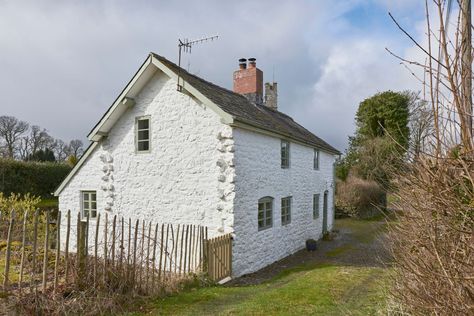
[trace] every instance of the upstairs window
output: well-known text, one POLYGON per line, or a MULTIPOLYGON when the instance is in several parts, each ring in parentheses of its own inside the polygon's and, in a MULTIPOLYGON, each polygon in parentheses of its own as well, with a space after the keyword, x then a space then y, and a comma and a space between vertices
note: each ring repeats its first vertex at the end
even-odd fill
POLYGON ((290 144, 288 141, 282 140, 281 141, 281 168, 289 168, 290 162, 290 144))
POLYGON ((86 219, 89 215, 90 219, 95 219, 97 216, 97 198, 96 191, 82 191, 82 205, 81 209, 82 217, 84 219, 86 219))
POLYGON ((265 197, 258 200, 258 229, 261 230, 266 229, 272 227, 272 216, 273 202, 273 198, 269 197, 265 197))
POLYGON ((291 207, 292 197, 286 197, 281 199, 281 219, 282 225, 285 225, 290 223, 291 221, 291 207))
POLYGON ((320 153, 319 149, 314 149, 314 159, 313 166, 315 170, 319 170, 320 154, 320 153))
POLYGON ((141 117, 136 119, 136 148, 137 152, 149 152, 150 150, 150 118, 148 117, 141 117))
POLYGON ((319 207, 320 201, 320 194, 314 194, 313 197, 313 219, 318 219, 319 217, 319 213, 320 205, 319 207))

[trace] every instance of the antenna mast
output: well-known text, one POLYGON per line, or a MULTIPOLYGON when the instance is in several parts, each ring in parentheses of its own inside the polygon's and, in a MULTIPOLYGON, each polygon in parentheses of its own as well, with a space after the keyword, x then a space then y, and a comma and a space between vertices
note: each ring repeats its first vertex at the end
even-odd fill
POLYGON ((178 46, 179 50, 178 61, 178 70, 177 87, 177 91, 182 91, 182 85, 180 84, 181 64, 181 58, 182 52, 187 53, 191 53, 192 46, 196 44, 198 44, 209 41, 213 41, 214 39, 218 39, 218 35, 214 35, 214 36, 207 37, 190 41, 190 40, 186 39, 180 40, 182 39, 178 39, 178 46))

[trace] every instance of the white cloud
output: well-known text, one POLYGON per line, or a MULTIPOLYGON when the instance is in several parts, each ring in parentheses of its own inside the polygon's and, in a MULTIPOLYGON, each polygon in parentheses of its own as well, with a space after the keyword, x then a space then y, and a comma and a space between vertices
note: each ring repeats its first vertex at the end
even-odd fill
POLYGON ((66 139, 83 138, 115 98, 149 52, 154 51, 175 61, 177 56, 177 39, 181 37, 193 38, 219 33, 219 41, 196 47, 191 56, 185 56, 184 67, 190 62, 191 71, 223 86, 231 87, 231 78, 239 57, 255 57, 267 80, 271 81, 273 70, 279 83, 280 109, 292 115, 304 125, 341 149, 345 147, 346 138, 352 131, 353 114, 358 103, 364 98, 380 90, 407 88, 411 83, 397 64, 383 49, 389 44, 400 45, 380 37, 371 37, 354 27, 344 15, 359 4, 379 0, 348 0, 333 2, 317 1, 217 1, 100 1, 62 2, 52 1, 0 1, 0 86, 2 90, 2 102, 0 115, 11 115, 49 129, 53 135, 66 139))

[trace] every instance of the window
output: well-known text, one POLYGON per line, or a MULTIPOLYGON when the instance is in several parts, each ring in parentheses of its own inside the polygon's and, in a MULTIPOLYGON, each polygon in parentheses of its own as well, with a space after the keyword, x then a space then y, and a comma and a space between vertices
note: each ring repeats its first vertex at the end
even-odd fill
POLYGON ((320 153, 318 149, 314 149, 314 159, 313 166, 315 170, 319 170, 319 165, 320 153))
POLYGON ((97 216, 97 204, 96 191, 83 191, 82 194, 82 218, 86 219, 88 215, 91 219, 98 217, 97 216))
POLYGON ((289 168, 290 161, 290 143, 287 141, 282 140, 281 143, 281 168, 289 168))
POLYGON ((313 197, 313 219, 315 219, 319 218, 319 210, 320 198, 320 194, 314 194, 313 197))
POLYGON ((272 227, 272 216, 273 202, 273 198, 269 197, 263 197, 265 198, 261 198, 258 202, 258 229, 261 230, 272 227))
POLYGON ((136 148, 137 152, 149 152, 150 150, 150 119, 151 118, 147 117, 136 118, 136 148))
POLYGON ((281 199, 281 219, 282 225, 285 225, 290 223, 291 221, 291 207, 292 197, 286 197, 281 199))

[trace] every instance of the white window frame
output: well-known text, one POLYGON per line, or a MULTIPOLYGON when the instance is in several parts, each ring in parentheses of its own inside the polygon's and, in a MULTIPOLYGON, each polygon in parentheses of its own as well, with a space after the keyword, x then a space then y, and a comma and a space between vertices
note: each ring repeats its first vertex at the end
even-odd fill
POLYGON ((89 219, 96 219, 97 217, 97 191, 89 190, 83 190, 85 191, 81 191, 81 218, 86 221, 87 217, 86 210, 90 215, 89 219), (89 206, 85 207, 85 204, 87 200, 88 205, 89 206), (92 207, 92 203, 95 203, 95 208, 92 207), (92 199, 93 195, 95 195, 95 200, 92 199))
POLYGON ((136 153, 149 153, 151 150, 151 117, 149 116, 141 116, 135 118, 135 149, 136 153), (139 129, 139 121, 143 121, 145 120, 149 121, 148 122, 148 128, 146 129, 139 129), (139 139, 139 132, 142 131, 148 131, 148 139, 139 139), (148 149, 146 150, 140 150, 139 147, 139 143, 141 143, 142 142, 148 142, 148 149))
POLYGON ((321 194, 319 193, 315 194, 313 194, 313 219, 318 219, 320 215, 320 206, 321 194))
POLYGON ((257 223, 258 229, 259 231, 271 228, 273 225, 273 202, 275 200, 271 197, 267 196, 262 198, 258 200, 257 217, 257 223), (261 222, 264 224, 260 225, 260 223, 261 222), (268 209, 268 205, 270 206, 268 209))
POLYGON ((282 139, 281 142, 280 146, 281 160, 281 167, 282 169, 286 169, 290 168, 290 148, 291 146, 289 141, 285 140, 282 139), (283 144, 287 144, 286 149, 287 147, 286 154, 285 156, 283 149, 284 148, 283 144), (286 160, 286 164, 285 162, 286 160))
POLYGON ((314 170, 319 170, 320 166, 320 150, 315 148, 314 151, 313 166, 314 170))
POLYGON ((282 226, 287 225, 291 223, 291 216, 292 200, 292 196, 288 196, 281 199, 281 220, 282 226))

